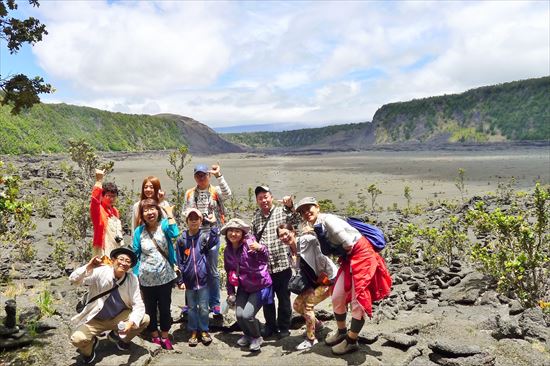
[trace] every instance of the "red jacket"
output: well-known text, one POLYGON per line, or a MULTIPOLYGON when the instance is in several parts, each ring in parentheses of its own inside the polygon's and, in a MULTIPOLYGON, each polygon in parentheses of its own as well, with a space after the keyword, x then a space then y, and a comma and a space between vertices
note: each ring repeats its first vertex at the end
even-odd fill
POLYGON ((372 318, 372 302, 380 300, 386 297, 390 294, 392 284, 392 280, 387 268, 384 260, 373 248, 372 244, 364 237, 363 236, 354 246, 347 260, 341 260, 340 267, 337 276, 344 275, 344 283, 345 289, 348 295, 346 301, 351 303, 351 292, 352 277, 355 288, 356 298, 367 314, 372 318))
POLYGON ((91 218, 94 230, 93 241, 93 246, 98 247, 103 249, 105 247, 104 242, 105 234, 108 218, 112 216, 119 218, 119 211, 114 207, 106 207, 101 203, 102 193, 102 188, 94 186, 91 194, 90 211, 91 218))

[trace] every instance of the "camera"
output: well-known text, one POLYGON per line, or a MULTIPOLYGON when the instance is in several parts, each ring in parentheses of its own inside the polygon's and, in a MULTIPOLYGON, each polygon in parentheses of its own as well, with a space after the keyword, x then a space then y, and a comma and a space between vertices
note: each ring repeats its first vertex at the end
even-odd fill
POLYGON ((118 235, 117 236, 116 235, 114 239, 118 245, 119 244, 123 241, 123 238, 120 236, 118 235))
POLYGON ((202 217, 203 215, 202 226, 207 226, 211 224, 209 220, 208 221, 208 216, 210 216, 206 213, 204 213, 203 212, 202 217))

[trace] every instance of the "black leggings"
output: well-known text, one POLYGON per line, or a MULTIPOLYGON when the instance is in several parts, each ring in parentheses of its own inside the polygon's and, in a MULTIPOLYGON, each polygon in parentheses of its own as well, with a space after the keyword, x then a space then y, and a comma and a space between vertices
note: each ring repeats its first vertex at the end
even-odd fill
POLYGON ((147 287, 145 286, 140 286, 146 313, 150 316, 150 322, 147 328, 148 332, 158 331, 157 310, 158 309, 160 316, 160 331, 169 331, 172 323, 171 312, 171 304, 172 282, 163 285, 147 287))

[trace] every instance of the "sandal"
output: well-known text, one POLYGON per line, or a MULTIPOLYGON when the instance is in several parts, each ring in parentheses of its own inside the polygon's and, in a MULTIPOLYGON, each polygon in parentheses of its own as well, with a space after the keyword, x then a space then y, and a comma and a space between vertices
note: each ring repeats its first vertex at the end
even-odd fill
POLYGON ((212 339, 208 332, 204 331, 201 334, 201 340, 204 345, 207 346, 212 342, 212 339))
POLYGON ((197 346, 198 342, 199 342, 197 337, 197 333, 195 332, 194 331, 188 341, 188 345, 191 347, 193 347, 197 346))

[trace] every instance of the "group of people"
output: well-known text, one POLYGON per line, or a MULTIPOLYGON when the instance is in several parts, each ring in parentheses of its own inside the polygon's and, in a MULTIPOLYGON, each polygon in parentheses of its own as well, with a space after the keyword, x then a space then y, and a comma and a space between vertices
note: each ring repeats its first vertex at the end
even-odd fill
POLYGON ((209 331, 209 314, 221 315, 218 263, 222 235, 226 244, 222 259, 226 273, 227 305, 234 308, 238 324, 243 333, 236 344, 253 352, 260 350, 264 338, 275 336, 282 338, 289 336, 292 307, 306 319, 305 339, 296 348, 303 351, 319 343, 315 333, 323 324, 315 318, 314 306, 330 296, 338 328, 326 337, 325 342, 335 354, 343 354, 357 350, 357 338, 367 316, 372 317, 372 302, 390 295, 391 279, 383 259, 374 249, 370 242, 344 220, 332 214, 322 213, 315 197, 305 197, 295 204, 291 196, 284 196, 277 206, 270 188, 264 185, 256 187, 254 191, 258 207, 250 224, 236 217, 226 221, 224 203, 231 195, 231 191, 221 172, 219 164, 209 166, 200 163, 194 167, 195 186, 185 192, 183 214, 186 228, 181 234, 173 214, 173 207, 166 201, 158 178, 150 176, 143 180, 140 201, 134 205, 132 213, 132 246, 124 245, 119 214, 115 207, 117 188, 112 182, 103 184, 104 172, 97 169, 90 205, 94 234, 92 259, 85 265, 75 270, 70 277, 72 283, 89 285, 88 302, 74 318, 78 325, 70 340, 78 349, 85 363, 93 362, 99 335, 105 334, 121 350, 127 350, 133 337, 145 330, 152 341, 167 350, 174 349, 169 336, 172 319, 170 313, 172 289, 176 287, 185 291, 185 305, 181 312, 187 313, 188 345, 193 347, 199 344, 209 345, 212 341, 209 331), (304 283, 292 306, 289 284, 293 275, 304 283), (266 324, 261 326, 255 315, 262 309, 266 324), (351 309, 351 322, 348 330, 346 321, 348 303, 351 309), (212 176, 216 177, 219 185, 211 185, 212 176), (336 256, 339 267, 330 258, 336 256))

